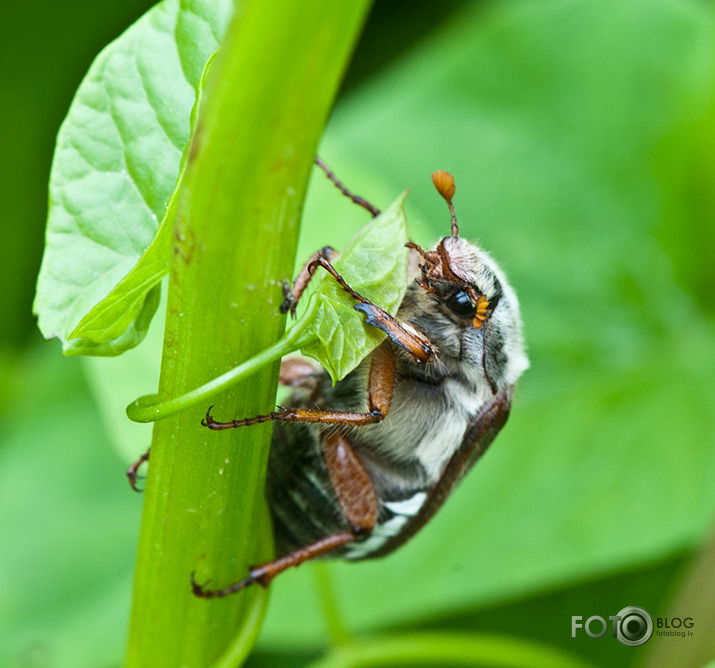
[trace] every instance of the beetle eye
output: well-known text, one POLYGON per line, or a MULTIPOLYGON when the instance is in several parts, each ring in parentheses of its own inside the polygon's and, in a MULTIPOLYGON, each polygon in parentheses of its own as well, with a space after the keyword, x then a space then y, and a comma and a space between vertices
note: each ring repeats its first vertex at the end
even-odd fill
POLYGON ((475 305, 467 292, 463 290, 459 290, 451 295, 445 302, 446 306, 459 318, 470 318, 474 317, 476 310, 476 305, 475 305))

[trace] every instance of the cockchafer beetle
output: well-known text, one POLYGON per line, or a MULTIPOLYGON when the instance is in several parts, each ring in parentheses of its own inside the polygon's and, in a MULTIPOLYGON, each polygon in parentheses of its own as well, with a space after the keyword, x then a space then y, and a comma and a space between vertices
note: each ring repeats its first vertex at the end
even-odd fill
MULTIPOLYGON (((293 311, 316 268, 323 267, 356 301, 355 308, 365 313, 365 323, 383 330, 389 336, 345 378, 332 386, 329 375, 304 361, 286 357, 281 366, 281 382, 294 388, 286 408, 256 417, 219 422, 208 411, 202 425, 216 431, 275 421, 265 491, 272 515, 278 558, 250 569, 246 578, 221 589, 209 589, 191 579, 195 595, 206 598, 223 597, 255 583, 266 587, 278 573, 316 557, 341 557, 354 560, 384 556, 403 544, 433 516, 466 473, 482 455, 507 421, 517 378, 528 368, 517 297, 496 262, 481 248, 460 237, 452 200, 455 191, 454 178, 442 169, 431 175, 435 186, 447 203, 451 214, 451 234, 441 239, 431 251, 409 242, 411 281, 395 318, 354 291, 331 265, 336 252, 327 247, 312 255, 286 294, 281 312, 293 311)), ((347 189, 319 158, 315 161, 342 193, 376 217, 380 210, 347 189)), ((136 466, 147 459, 146 455, 129 472, 136 478, 136 466)))

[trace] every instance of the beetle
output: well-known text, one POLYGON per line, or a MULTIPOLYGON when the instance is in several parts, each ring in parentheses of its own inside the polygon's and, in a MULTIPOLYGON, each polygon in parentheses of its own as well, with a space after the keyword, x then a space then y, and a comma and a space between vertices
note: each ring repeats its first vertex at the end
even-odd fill
MULTIPOLYGON (((384 556, 402 545, 428 522, 502 429, 509 415, 516 381, 528 367, 517 297, 497 263, 478 246, 460 237, 453 202, 454 178, 441 169, 432 175, 433 184, 449 206, 452 232, 427 251, 411 241, 408 274, 411 279, 395 318, 353 290, 332 265, 336 252, 328 246, 312 255, 286 293, 280 312, 292 312, 317 268, 327 271, 356 302, 354 307, 365 314, 365 324, 383 330, 388 336, 357 368, 333 386, 328 373, 300 360, 284 358, 279 381, 294 388, 287 405, 269 414, 223 422, 215 419, 208 410, 202 424, 212 430, 240 428, 268 421, 274 422, 265 491, 273 520, 277 559, 250 568, 246 578, 217 590, 191 579, 194 595, 205 598, 223 597, 255 584, 266 587, 280 572, 314 558, 335 557, 356 560, 384 556)), ((315 161, 341 193, 376 217, 380 210, 350 191, 318 157, 315 161)))

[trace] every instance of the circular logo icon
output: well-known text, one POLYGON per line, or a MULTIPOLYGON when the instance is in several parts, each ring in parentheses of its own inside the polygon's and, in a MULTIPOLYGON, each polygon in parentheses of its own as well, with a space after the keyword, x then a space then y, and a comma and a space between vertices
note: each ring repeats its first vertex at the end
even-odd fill
POLYGON ((644 608, 635 606, 627 606, 620 611, 617 616, 621 618, 617 621, 616 635, 618 640, 623 644, 632 647, 640 646, 649 640, 653 632, 654 627, 652 617, 644 608))

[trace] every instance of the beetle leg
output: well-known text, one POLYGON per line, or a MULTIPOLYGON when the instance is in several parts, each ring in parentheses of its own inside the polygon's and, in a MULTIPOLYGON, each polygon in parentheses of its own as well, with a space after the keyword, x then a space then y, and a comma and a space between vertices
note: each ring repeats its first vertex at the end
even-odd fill
POLYGON ((365 536, 371 532, 377 520, 378 508, 377 498, 371 478, 345 435, 333 431, 325 436, 325 461, 331 482, 354 537, 365 536))
POLYGON ((366 314, 365 323, 380 329, 388 335, 393 342, 405 350, 419 363, 425 363, 430 361, 436 352, 429 339, 416 329, 407 323, 401 323, 381 308, 370 303, 366 302, 357 304, 354 308, 366 314))
POLYGON ((297 304, 313 275, 310 266, 321 256, 325 257, 329 260, 335 259, 340 254, 335 249, 329 246, 325 246, 321 250, 317 251, 310 256, 295 279, 291 288, 287 281, 283 285, 284 299, 279 308, 280 313, 284 314, 290 312, 291 316, 295 317, 297 304))
POLYGON ((327 177, 338 189, 343 195, 347 197, 356 204, 367 210, 374 217, 380 214, 380 210, 378 209, 367 200, 353 193, 339 180, 322 159, 317 156, 315 158, 315 164, 324 172, 327 177))
POLYGON ((150 457, 150 447, 146 452, 141 455, 135 462, 128 467, 126 474, 130 485, 134 491, 138 492, 143 491, 137 488, 136 483, 139 478, 138 474, 138 470, 144 462, 148 462, 150 457))
POLYGON ((377 521, 378 511, 377 499, 372 480, 346 437, 337 433, 332 433, 325 436, 325 462, 333 487, 351 530, 328 536, 312 544, 302 547, 279 558, 250 568, 248 577, 227 587, 215 590, 208 590, 202 585, 195 582, 193 574, 191 578, 193 593, 201 598, 214 598, 227 596, 253 584, 265 587, 278 575, 289 568, 300 564, 350 543, 369 534, 377 521))
MULTIPOLYGON (((308 260, 295 280, 292 287, 288 285, 284 285, 284 300, 279 308, 280 312, 284 314, 290 312, 294 318, 297 304, 312 276, 309 266, 321 255, 332 261, 337 255, 337 251, 331 247, 327 246, 312 255, 308 260)), ((358 205, 367 210, 374 217, 380 214, 380 210, 365 199, 353 193, 339 180, 322 159, 316 156, 315 163, 342 194, 358 205)))
POLYGON ((230 429, 272 421, 297 422, 330 424, 346 426, 357 426, 381 422, 387 414, 390 408, 394 383, 395 366, 394 353, 389 346, 382 344, 373 352, 368 384, 368 412, 353 412, 298 408, 281 408, 277 411, 249 418, 224 422, 216 421, 210 414, 211 406, 201 424, 213 430, 230 429))
POLYGON ((366 314, 366 324, 379 328, 389 336, 391 340, 411 354, 417 362, 428 362, 436 352, 429 340, 420 332, 408 324, 401 323, 385 311, 352 289, 325 256, 319 254, 312 262, 307 264, 308 272, 319 266, 323 268, 331 274, 345 292, 359 302, 354 308, 366 314))
POLYGON ((200 584, 195 581, 194 573, 191 574, 191 583, 194 595, 203 598, 221 598, 237 592, 253 584, 257 584, 266 587, 275 576, 293 566, 297 566, 306 561, 314 558, 354 541, 356 537, 349 531, 329 536, 317 542, 299 549, 273 561, 249 568, 249 576, 227 587, 215 590, 205 589, 207 583, 200 584))

